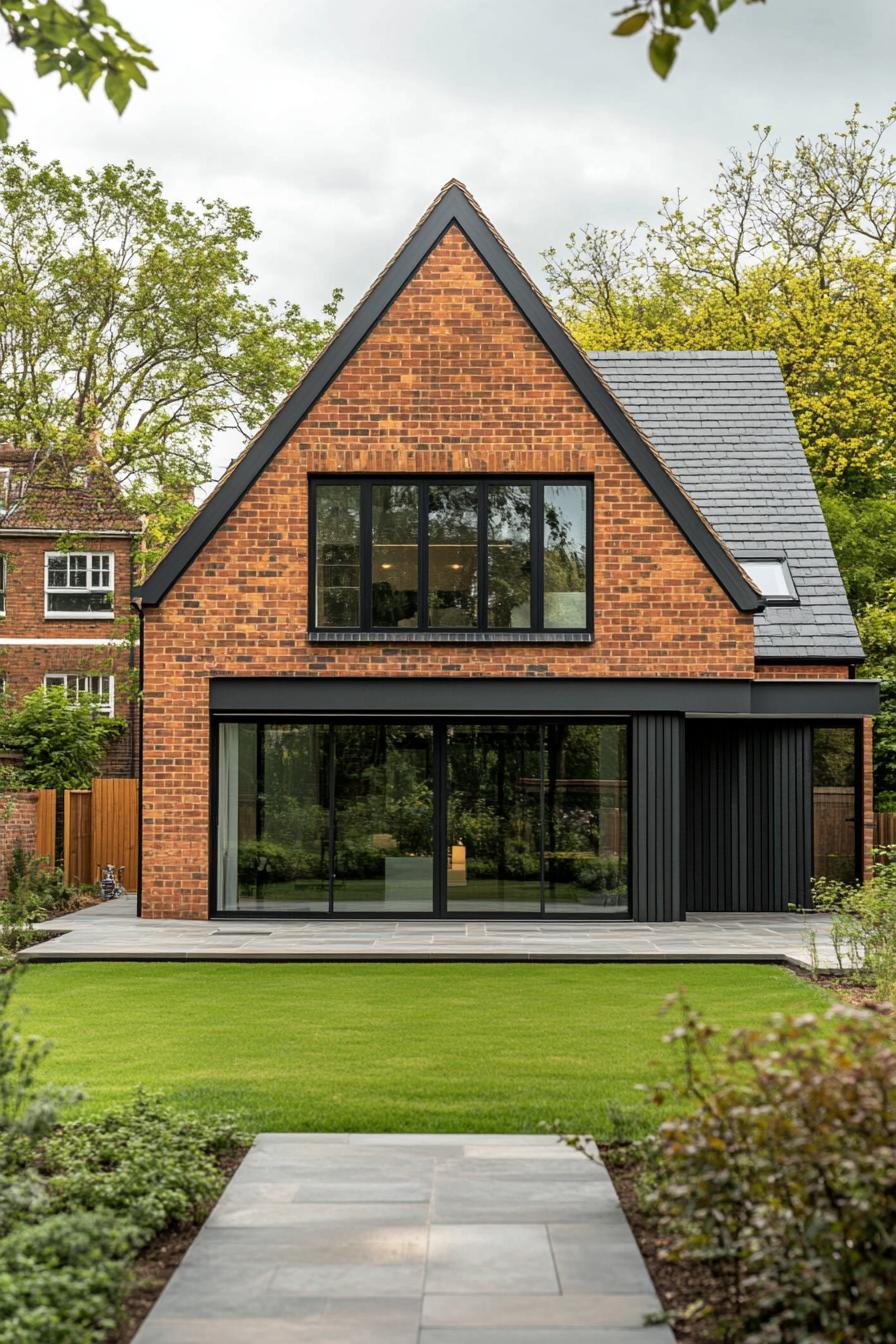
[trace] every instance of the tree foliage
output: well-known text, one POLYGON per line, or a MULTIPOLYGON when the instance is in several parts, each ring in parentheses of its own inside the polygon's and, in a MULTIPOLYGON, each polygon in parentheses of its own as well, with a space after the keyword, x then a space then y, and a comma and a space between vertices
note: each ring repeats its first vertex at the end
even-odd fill
POLYGON ((848 590, 870 658, 868 671, 896 678, 896 236, 896 159, 887 146, 896 122, 896 108, 877 125, 863 124, 857 107, 840 132, 800 138, 787 156, 764 127, 746 151, 730 153, 703 209, 691 209, 680 195, 663 199, 655 223, 640 223, 627 231, 588 226, 571 236, 564 250, 546 253, 547 278, 563 315, 586 347, 616 349, 770 349, 777 352, 796 420, 821 497, 848 590))
MULTIPOLYGON (((624 37, 636 35, 646 29, 649 33, 648 60, 655 73, 665 80, 676 59, 682 33, 695 26, 699 20, 710 34, 716 30, 720 17, 735 4, 737 0, 633 0, 613 15, 621 20, 613 31, 614 35, 624 37)), ((744 0, 745 4, 765 3, 765 0, 744 0)))
MULTIPOLYGON (((10 44, 33 55, 36 73, 40 76, 58 74, 61 87, 70 84, 79 89, 86 100, 98 81, 102 80, 105 95, 121 115, 130 100, 133 86, 147 88, 146 73, 157 69, 149 57, 150 49, 135 39, 108 11, 102 0, 81 0, 70 10, 55 0, 0 0, 0 18, 6 27, 10 44)), ((9 133, 9 114, 15 110, 9 98, 0 92, 0 140, 6 140, 9 133)))
POLYGON ((39 688, 24 697, 18 706, 4 704, 0 716, 0 744, 23 754, 22 773, 26 787, 64 789, 89 787, 103 761, 107 747, 125 728, 124 721, 99 712, 96 698, 86 696, 73 703, 62 688, 39 688))
POLYGON ((246 247, 258 237, 249 209, 201 199, 194 208, 168 200, 155 173, 129 163, 69 176, 57 162, 42 164, 26 145, 0 148, 0 434, 32 449, 37 461, 52 453, 75 462, 96 442, 136 511, 150 515, 150 552, 167 542, 191 515, 194 489, 210 481, 209 453, 214 436, 223 430, 254 431, 296 381, 334 329, 338 290, 319 318, 305 318, 296 302, 261 301, 252 295, 255 278, 248 267, 246 247))

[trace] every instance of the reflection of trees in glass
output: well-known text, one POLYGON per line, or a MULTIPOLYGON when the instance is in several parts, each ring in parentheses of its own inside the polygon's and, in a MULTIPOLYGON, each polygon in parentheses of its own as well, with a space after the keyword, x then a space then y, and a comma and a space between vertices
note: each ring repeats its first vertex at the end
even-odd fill
POLYGON ((853 728, 817 727, 813 729, 813 784, 817 787, 845 787, 854 785, 855 775, 855 734, 853 728))
POLYGON ((374 626, 389 627, 415 625, 418 611, 417 577, 418 569, 418 513, 419 489, 415 483, 373 485, 372 492, 373 577, 372 581, 373 621, 374 626))
POLYGON ((242 809, 239 854, 240 880, 263 895, 266 887, 279 884, 311 884, 315 891, 326 896, 328 877, 327 727, 311 725, 264 726, 259 757, 255 725, 245 725, 240 736, 240 773, 252 774, 253 794, 250 810, 242 809), (254 783, 257 763, 262 768, 257 790, 254 783))
POLYGON ((478 596, 478 487, 473 484, 430 485, 428 493, 429 589, 429 620, 433 626, 472 626, 476 624, 478 596))
POLYGON ((586 494, 584 485, 546 485, 544 491, 544 586, 546 592, 586 592, 586 494))
MULTIPOLYGON (((510 881, 540 883, 539 798, 539 729, 535 727, 507 728, 498 726, 453 729, 449 741, 449 785, 448 818, 449 844, 464 844, 468 877, 502 883, 510 881)), ((466 897, 476 894, 468 887, 466 897)), ((533 900, 539 901, 537 888, 533 900)))
POLYGON ((503 484, 488 486, 488 624, 494 628, 527 627, 530 623, 531 572, 531 487, 527 484, 503 484))
POLYGON ((431 731, 427 726, 340 725, 336 730, 336 871, 341 878, 378 876, 382 873, 385 855, 432 855, 433 812, 431 731))
POLYGON ((351 483, 321 484, 316 487, 316 623, 323 627, 345 627, 360 625, 360 485, 351 483))

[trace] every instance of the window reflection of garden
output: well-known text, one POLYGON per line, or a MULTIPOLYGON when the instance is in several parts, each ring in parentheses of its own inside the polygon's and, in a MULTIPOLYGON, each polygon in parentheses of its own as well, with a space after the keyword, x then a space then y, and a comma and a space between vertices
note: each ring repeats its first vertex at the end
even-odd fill
POLYGON ((448 755, 449 784, 448 817, 449 856, 448 911, 479 908, 525 913, 540 909, 542 869, 546 913, 627 912, 627 804, 625 727, 621 725, 551 725, 545 726, 475 725, 450 728, 448 755))
POLYGON ((371 725, 336 727, 334 910, 361 911, 380 905, 383 909, 433 911, 433 768, 432 729, 427 726, 371 725))
MULTIPOLYGON (((297 913, 433 912, 437 885, 433 854, 437 810, 444 808, 447 911, 570 914, 627 913, 627 809, 626 728, 620 724, 506 724, 433 726, 406 724, 222 724, 222 783, 220 842, 223 854, 235 851, 238 898, 229 908, 297 913), (443 804, 435 797, 435 739, 442 734, 447 745, 447 796, 443 804), (237 809, 227 810, 227 770, 234 771, 237 809)), ((220 859, 219 881, 232 860, 220 859)))

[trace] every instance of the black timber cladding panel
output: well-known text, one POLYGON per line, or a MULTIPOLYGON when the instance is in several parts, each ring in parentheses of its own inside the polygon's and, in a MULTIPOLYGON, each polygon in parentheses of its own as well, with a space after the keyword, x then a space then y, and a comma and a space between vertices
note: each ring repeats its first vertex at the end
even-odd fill
POLYGON ((809 901, 811 866, 811 727, 807 724, 690 722, 687 728, 685 822, 685 905, 691 911, 777 912, 809 901))
POLYGON ((637 921, 658 922, 683 919, 682 884, 685 719, 682 714, 633 714, 631 721, 631 758, 632 768, 630 785, 632 918, 637 921))

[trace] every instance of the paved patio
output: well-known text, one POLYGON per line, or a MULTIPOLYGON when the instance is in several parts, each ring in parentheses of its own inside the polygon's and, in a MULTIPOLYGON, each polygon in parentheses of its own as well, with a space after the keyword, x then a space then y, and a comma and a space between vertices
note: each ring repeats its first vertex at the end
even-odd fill
POLYGON ((261 1134, 135 1338, 140 1344, 385 1344, 674 1344, 669 1327, 643 1323, 661 1307, 606 1170, 547 1136, 261 1134))
POLYGON ((61 935, 20 954, 31 961, 144 960, 223 961, 319 961, 323 960, 414 961, 464 960, 525 961, 741 961, 781 963, 806 968, 810 963, 805 931, 813 930, 820 967, 836 967, 828 917, 817 915, 690 915, 685 922, 649 924, 626 921, 569 921, 389 919, 189 921, 137 919, 135 897, 127 896, 37 926, 61 935))

